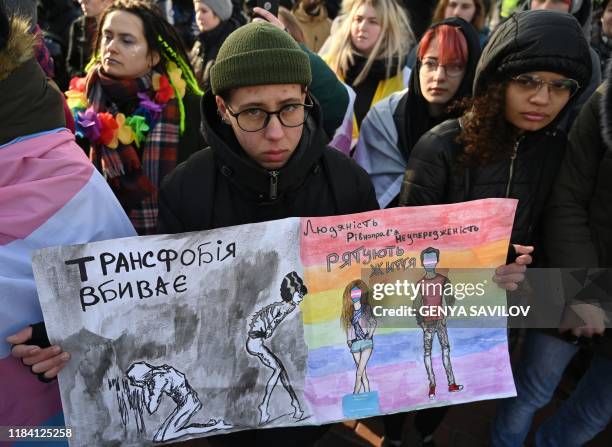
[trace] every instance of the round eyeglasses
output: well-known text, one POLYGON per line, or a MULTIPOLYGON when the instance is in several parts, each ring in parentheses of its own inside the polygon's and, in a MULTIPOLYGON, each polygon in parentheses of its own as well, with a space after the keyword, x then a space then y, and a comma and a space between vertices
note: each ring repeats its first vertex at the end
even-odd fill
POLYGON ((514 83, 522 89, 528 92, 535 93, 539 92, 544 85, 547 85, 549 93, 560 95, 567 95, 572 96, 580 89, 580 84, 575 80, 567 78, 559 79, 550 81, 546 81, 534 75, 523 74, 510 78, 514 83))
POLYGON ((304 104, 298 103, 285 105, 276 111, 267 111, 261 108, 248 108, 237 113, 233 112, 226 103, 226 107, 230 115, 235 118, 240 129, 247 132, 256 132, 265 128, 271 120, 271 116, 276 115, 280 123, 285 127, 293 128, 301 126, 307 120, 310 109, 314 106, 311 98, 307 97, 310 103, 304 104))

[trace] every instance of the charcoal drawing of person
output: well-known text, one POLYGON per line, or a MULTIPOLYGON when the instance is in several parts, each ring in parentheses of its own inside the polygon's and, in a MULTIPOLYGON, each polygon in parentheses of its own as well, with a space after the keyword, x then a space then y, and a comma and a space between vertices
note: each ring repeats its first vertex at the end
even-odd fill
POLYGON ((196 392, 192 389, 183 373, 169 365, 154 366, 144 362, 138 362, 131 365, 126 374, 133 386, 142 388, 142 395, 143 403, 149 414, 154 414, 158 409, 164 394, 170 397, 176 405, 175 409, 165 420, 159 428, 153 439, 156 443, 178 438, 187 435, 208 433, 216 430, 232 428, 222 420, 210 419, 206 424, 198 424, 194 423, 187 425, 193 416, 203 407, 196 392))
POLYGON ((291 399, 291 404, 293 408, 293 419, 302 420, 304 414, 297 396, 293 388, 286 370, 280 358, 267 347, 264 341, 271 337, 280 323, 297 308, 308 291, 302 279, 296 272, 291 272, 283 278, 280 288, 281 300, 265 306, 253 314, 250 322, 246 347, 248 353, 257 357, 264 366, 271 369, 272 373, 267 382, 263 399, 258 407, 260 415, 260 425, 266 424, 270 420, 269 405, 272 393, 277 385, 279 379, 291 399))

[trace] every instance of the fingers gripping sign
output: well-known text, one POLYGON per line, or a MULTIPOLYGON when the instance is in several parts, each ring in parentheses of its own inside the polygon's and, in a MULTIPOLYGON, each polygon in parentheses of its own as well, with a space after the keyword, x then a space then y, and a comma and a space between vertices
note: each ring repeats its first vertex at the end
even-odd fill
POLYGON ((11 352, 12 356, 21 360, 24 365, 30 367, 32 373, 37 375, 39 379, 44 382, 49 382, 53 380, 69 360, 70 356, 67 352, 63 352, 60 346, 50 344, 45 331, 44 323, 41 322, 24 328, 15 334, 7 337, 6 341, 13 345, 11 352))
POLYGON ((513 247, 516 256, 513 262, 505 265, 499 266, 496 270, 493 280, 501 288, 512 292, 518 288, 518 284, 524 280, 527 267, 527 265, 531 264, 533 259, 531 255, 534 249, 532 246, 525 246, 514 244, 513 247))

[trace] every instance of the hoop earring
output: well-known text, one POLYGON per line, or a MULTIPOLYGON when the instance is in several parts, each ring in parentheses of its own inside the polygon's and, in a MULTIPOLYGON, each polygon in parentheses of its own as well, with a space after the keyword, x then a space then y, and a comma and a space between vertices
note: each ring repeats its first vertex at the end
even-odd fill
POLYGON ((227 125, 230 125, 230 121, 229 120, 220 110, 217 110, 217 114, 218 114, 222 122, 227 125))

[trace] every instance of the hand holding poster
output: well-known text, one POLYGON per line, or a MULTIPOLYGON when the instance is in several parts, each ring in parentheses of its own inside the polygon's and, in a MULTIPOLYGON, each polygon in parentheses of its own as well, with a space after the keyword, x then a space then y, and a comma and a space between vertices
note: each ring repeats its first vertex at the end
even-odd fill
POLYGON ((162 442, 244 429, 327 423, 344 419, 514 395, 504 327, 476 327, 490 316, 447 311, 486 303, 493 306, 505 303, 505 293, 491 282, 492 270, 466 271, 460 268, 493 269, 505 261, 516 201, 490 199, 454 205, 396 209, 344 216, 311 218, 294 218, 195 233, 134 238, 41 250, 34 255, 34 270, 49 337, 73 356, 59 377, 66 424, 76 429, 70 445, 141 444, 146 441, 162 442), (472 298, 459 283, 475 284, 472 298))

